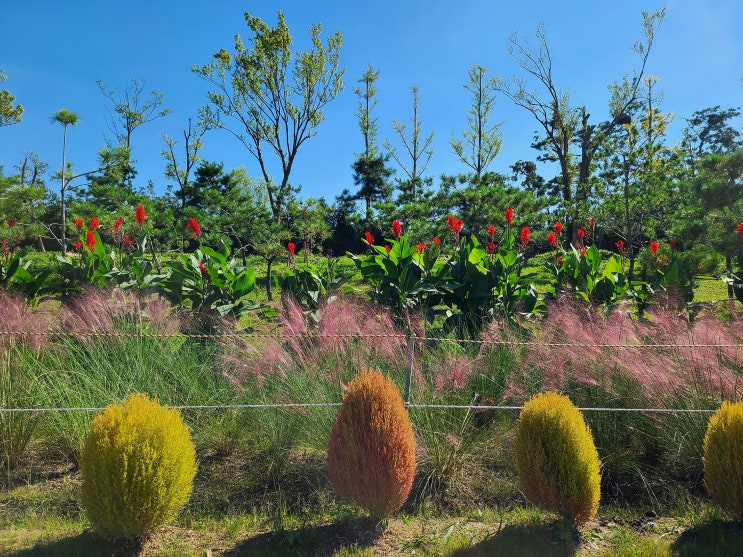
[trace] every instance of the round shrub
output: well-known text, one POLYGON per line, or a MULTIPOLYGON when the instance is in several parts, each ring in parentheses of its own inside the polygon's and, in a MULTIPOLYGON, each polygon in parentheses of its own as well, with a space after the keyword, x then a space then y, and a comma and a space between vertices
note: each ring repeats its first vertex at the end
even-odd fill
POLYGON ((743 518, 743 401, 735 403, 723 402, 721 408, 710 418, 703 444, 704 453, 703 458, 705 486, 712 497, 722 508, 738 519, 743 518))
POLYGON ((401 507, 410 493, 416 469, 414 431, 402 398, 393 381, 378 371, 365 370, 350 383, 331 431, 328 453, 328 468, 331 485, 341 498, 367 509, 372 516, 382 518, 387 517, 401 507))
POLYGON ((179 411, 160 406, 158 402, 136 392, 120 403, 113 403, 92 420, 90 431, 86 437, 80 464, 82 479, 82 503, 96 531, 108 539, 145 537, 175 517, 190 495, 196 470, 195 450, 188 427, 183 423, 179 411))
POLYGON ((544 392, 536 395, 524 404, 516 429, 514 443, 517 470, 522 490, 531 502, 542 509, 564 515, 576 527, 590 520, 597 512, 600 496, 600 461, 591 433, 580 412, 572 403, 568 397, 555 392, 544 392))

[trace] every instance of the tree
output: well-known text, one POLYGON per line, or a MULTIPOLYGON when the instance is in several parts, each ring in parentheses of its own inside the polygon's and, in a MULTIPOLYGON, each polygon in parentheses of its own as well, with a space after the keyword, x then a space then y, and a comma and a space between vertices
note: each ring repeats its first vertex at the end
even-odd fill
POLYGON ((62 162, 60 173, 61 186, 60 190, 61 212, 61 237, 60 241, 63 253, 66 254, 66 202, 65 198, 66 194, 66 180, 68 176, 68 171, 66 159, 66 139, 68 126, 74 126, 79 122, 79 117, 77 113, 65 109, 61 109, 52 116, 52 122, 56 122, 62 125, 63 129, 63 139, 62 162))
POLYGON ((497 82, 496 78, 485 79, 486 69, 479 65, 472 65, 468 72, 469 82, 462 86, 471 93, 471 106, 468 112, 468 122, 469 128, 462 132, 462 139, 451 138, 450 144, 459 159, 473 170, 478 179, 500 151, 502 142, 498 123, 488 128, 488 124, 494 109, 497 82))
POLYGON ((687 126, 683 132, 682 148, 685 154, 685 161, 692 177, 696 174, 696 165, 705 154, 727 154, 731 153, 741 146, 741 132, 729 125, 729 121, 741 115, 740 109, 727 108, 723 109, 719 105, 695 111, 687 121, 687 126))
POLYGON ((358 119, 360 129, 364 138, 364 148, 363 156, 370 158, 378 155, 378 148, 376 144, 378 131, 378 119, 372 117, 372 110, 377 104, 375 83, 380 75, 380 70, 374 70, 370 63, 366 71, 358 81, 361 85, 358 87, 354 88, 354 92, 359 98, 359 105, 356 115, 358 119))
POLYGON ((323 109, 343 88, 342 77, 346 70, 340 66, 339 57, 342 41, 341 33, 337 32, 330 36, 324 45, 320 39, 322 25, 314 24, 308 29, 313 48, 292 54, 293 42, 282 13, 278 11, 278 25, 272 29, 258 18, 245 13, 246 23, 252 34, 248 48, 238 34, 235 39, 235 53, 222 49, 214 55, 214 60, 205 66, 192 66, 192 71, 216 88, 208 93, 209 104, 200 110, 201 119, 210 127, 224 129, 238 139, 259 164, 266 189, 273 220, 277 222, 285 218, 286 207, 294 191, 289 182, 292 168, 300 146, 316 133, 316 128, 324 118, 323 109), (273 153, 280 167, 280 180, 277 185, 272 179, 269 167, 269 153, 273 153))
MULTIPOLYGON (((7 90, 0 90, 0 127, 16 124, 21 122, 24 109, 22 105, 14 103, 15 97, 7 90)), ((0 68, 0 82, 4 82, 7 78, 7 77, 0 68)))
POLYGON ((194 127, 189 117, 187 129, 182 130, 184 142, 182 146, 184 157, 182 163, 176 153, 177 143, 172 137, 166 134, 163 137, 167 148, 161 152, 161 156, 166 160, 166 167, 165 176, 170 179, 175 180, 178 188, 177 196, 181 199, 181 211, 185 208, 186 199, 192 187, 191 172, 200 161, 199 152, 203 147, 203 137, 207 130, 206 125, 201 120, 194 127))
POLYGON ((407 176, 407 180, 399 181, 398 186, 401 191, 401 201, 415 201, 419 192, 423 189, 422 176, 426 169, 434 152, 431 146, 435 134, 431 132, 425 139, 421 138, 422 122, 419 117, 420 92, 418 86, 412 85, 411 90, 413 98, 413 113, 411 117, 410 137, 407 136, 407 125, 396 119, 392 121, 393 129, 399 137, 405 150, 410 158, 409 164, 403 162, 402 157, 389 140, 385 142, 384 146, 388 153, 398 164, 407 176))
POLYGON ((111 103, 112 107, 107 108, 108 114, 106 122, 118 144, 124 145, 127 149, 131 149, 131 137, 135 129, 146 123, 170 114, 171 109, 163 106, 163 95, 155 90, 151 91, 149 98, 142 98, 146 82, 144 79, 131 78, 130 83, 121 91, 110 89, 99 79, 97 83, 101 92, 111 103))
POLYGON ((533 147, 543 152, 539 160, 559 163, 559 174, 553 181, 552 193, 559 195, 568 217, 568 224, 571 235, 575 233, 573 224, 587 207, 594 167, 594 155, 601 145, 604 137, 627 122, 626 110, 635 102, 657 29, 665 15, 665 8, 651 14, 642 11, 644 41, 635 43, 632 49, 641 57, 640 70, 634 73, 632 79, 624 80, 620 95, 611 107, 611 119, 597 126, 589 123, 590 115, 585 108, 571 105, 569 94, 557 86, 552 73, 553 63, 549 44, 543 24, 538 26, 536 32, 537 46, 533 47, 526 41, 521 41, 516 33, 511 36, 509 52, 531 81, 536 82, 536 88, 532 89, 523 75, 497 81, 496 89, 504 94, 516 104, 532 114, 540 126, 542 135, 536 137, 533 147))

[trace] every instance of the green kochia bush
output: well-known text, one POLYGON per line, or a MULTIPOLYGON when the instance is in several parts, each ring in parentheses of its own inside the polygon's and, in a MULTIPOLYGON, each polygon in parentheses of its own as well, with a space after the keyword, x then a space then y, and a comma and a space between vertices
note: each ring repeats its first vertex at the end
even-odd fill
POLYGON ((86 439, 80 463, 82 478, 82 502, 95 530, 108 539, 146 537, 174 517, 190 496, 196 471, 195 449, 188 429, 177 410, 165 408, 145 395, 134 393, 121 403, 112 403, 92 421, 90 431, 86 439))
POLYGON ((410 492, 416 469, 414 431, 400 393, 392 380, 378 371, 364 371, 351 382, 332 429, 328 451, 328 468, 331 484, 340 497, 367 509, 373 517, 385 518, 402 506, 410 492))
POLYGON ((704 440, 704 475, 706 487, 713 499, 724 509, 738 519, 743 519, 743 401, 735 403, 723 402, 721 407, 710 419, 707 431, 704 440))
POLYGON ((514 442, 517 469, 522 489, 532 503, 545 510, 559 513, 568 518, 574 527, 589 521, 597 512, 600 496, 600 462, 591 433, 580 412, 572 403, 568 397, 555 392, 544 392, 536 395, 524 404, 516 430, 514 442))

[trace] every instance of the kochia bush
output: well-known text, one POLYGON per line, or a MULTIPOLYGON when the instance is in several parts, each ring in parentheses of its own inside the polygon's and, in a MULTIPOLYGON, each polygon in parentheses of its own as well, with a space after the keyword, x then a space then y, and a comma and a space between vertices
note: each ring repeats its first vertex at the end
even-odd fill
POLYGON ((590 520, 597 512, 600 496, 600 461, 591 433, 580 412, 572 403, 568 397, 555 392, 544 392, 536 395, 524 404, 516 430, 514 441, 517 469, 523 492, 532 503, 545 510, 559 513, 569 519, 573 526, 578 526, 590 520))
POLYGON ((368 510, 372 516, 382 518, 387 517, 401 507, 410 493, 416 469, 415 452, 415 439, 412 425, 399 392, 393 381, 378 371, 365 370, 348 385, 348 390, 333 426, 328 449, 328 467, 331 484, 339 496, 368 510))
POLYGON ((703 445, 704 449, 703 461, 705 486, 712 497, 719 505, 733 516, 739 519, 743 518, 743 402, 731 403, 724 401, 720 409, 710 418, 703 445))
POLYGON ((145 537, 172 519, 186 502, 191 493, 196 469, 195 449, 188 429, 177 410, 165 408, 145 395, 134 393, 121 403, 112 403, 92 421, 90 431, 86 438, 80 464, 82 479, 82 502, 95 530, 107 539, 145 537))

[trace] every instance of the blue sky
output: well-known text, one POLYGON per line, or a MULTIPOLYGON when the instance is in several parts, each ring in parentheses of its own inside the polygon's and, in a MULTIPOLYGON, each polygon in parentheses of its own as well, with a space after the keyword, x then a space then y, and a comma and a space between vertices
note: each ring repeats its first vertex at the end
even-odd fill
MULTIPOLYGON (((343 93, 326 107, 324 122, 299 152, 290 181, 302 187, 301 197, 323 196, 330 201, 344 188, 353 189, 350 166, 363 144, 355 115, 358 101, 352 90, 369 63, 382 72, 377 83, 380 138, 396 141, 390 122, 394 118, 407 122, 412 112, 411 85, 420 87, 423 133, 434 132, 434 153, 426 176, 467 172, 451 151, 448 140, 465 128, 469 97, 462 86, 472 63, 486 67, 489 75, 510 76, 520 70, 507 51, 511 33, 532 37, 537 25, 543 22, 552 46, 555 83, 569 91, 574 104, 586 104, 595 123, 607 118, 608 85, 637 69, 639 60, 630 47, 641 38, 641 12, 667 7, 667 17, 659 30, 647 71, 659 78, 664 97, 662 109, 676 114, 671 143, 693 111, 715 105, 738 107, 743 105, 743 35, 740 31, 741 0, 673 0, 663 4, 634 1, 542 1, 521 2, 474 0, 453 4, 450 0, 381 0, 376 2, 324 1, 131 0, 124 2, 38 0, 34 2, 10 0, 3 7, 3 31, 0 35, 0 67, 9 78, 0 88, 7 88, 25 108, 22 124, 0 128, 0 163, 8 174, 26 151, 33 150, 55 170, 61 166, 62 129, 49 118, 62 107, 79 113, 81 123, 69 131, 67 156, 78 173, 96 168, 96 154, 110 134, 104 121, 107 103, 95 81, 100 79, 111 88, 123 88, 132 77, 146 79, 148 89, 159 90, 173 113, 136 129, 132 139, 138 187, 152 180, 160 193, 165 186, 162 133, 178 136, 206 99, 207 84, 190 71, 191 64, 206 64, 219 48, 233 49, 235 33, 248 37, 243 15, 246 11, 275 26, 277 10, 283 12, 298 49, 306 45, 307 29, 314 21, 323 24, 323 37, 339 29, 345 38, 341 57, 347 69, 343 93)), ((529 146, 537 126, 531 115, 499 95, 494 120, 502 122, 503 148, 490 170, 505 172, 515 160, 536 158, 529 146)), ((238 141, 222 130, 207 133, 202 158, 225 163, 226 170, 245 164, 250 175, 259 176, 257 164, 238 141)))

